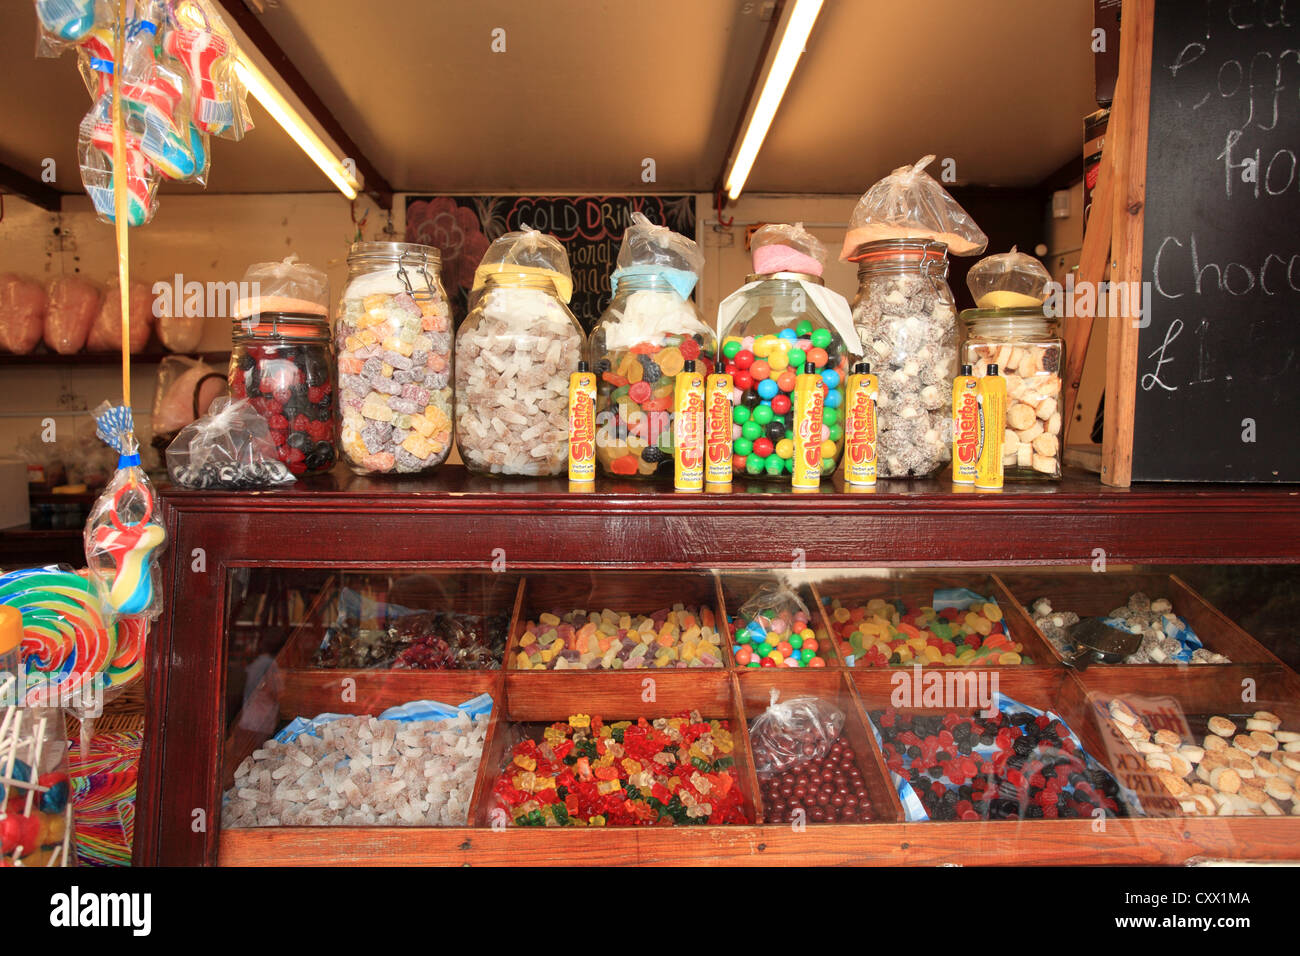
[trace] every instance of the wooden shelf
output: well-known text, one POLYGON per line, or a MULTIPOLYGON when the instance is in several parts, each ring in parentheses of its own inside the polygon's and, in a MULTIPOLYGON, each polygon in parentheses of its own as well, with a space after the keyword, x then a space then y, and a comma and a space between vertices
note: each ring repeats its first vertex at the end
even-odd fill
MULTIPOLYGON (((15 366, 121 366, 120 352, 82 352, 66 355, 44 351, 22 355, 0 353, 0 367, 15 366)), ((199 352, 188 355, 153 348, 131 355, 132 364, 143 365, 159 364, 166 357, 186 357, 197 358, 211 365, 222 366, 230 360, 230 351, 199 352)))
MULTIPOLYGON (((625 833, 510 830, 502 835, 483 825, 457 829, 293 829, 220 832, 221 754, 230 715, 225 711, 230 573, 239 568, 325 570, 501 570, 541 576, 554 569, 634 572, 650 583, 662 569, 782 569, 799 562, 811 568, 1091 566, 1102 551, 1108 564, 1300 564, 1300 487, 1161 485, 1115 489, 1078 470, 1056 484, 1012 485, 995 494, 956 493, 946 481, 884 482, 872 494, 850 494, 834 483, 811 495, 742 480, 729 495, 677 494, 662 485, 602 480, 593 493, 570 493, 564 479, 493 479, 452 466, 412 480, 359 477, 342 468, 283 490, 243 494, 164 489, 169 533, 163 576, 170 599, 148 645, 148 717, 138 802, 135 859, 138 864, 188 865, 265 862, 524 862, 531 860, 620 863, 965 862, 1177 862, 1198 855, 1250 858, 1294 858, 1300 819, 1243 821, 1148 819, 1114 821, 1100 840, 1086 822, 818 825, 798 834, 781 825, 625 833), (208 814, 204 833, 191 829, 195 807, 208 814), (203 549, 204 567, 195 571, 195 549, 203 549)), ((550 687, 603 693, 612 674, 581 689, 584 674, 506 674, 502 711, 525 704, 550 687)), ((736 695, 747 676, 729 669, 703 680, 732 682, 736 695)), ((1262 656, 1260 667, 1295 676, 1262 656)), ((861 694, 862 677, 853 674, 853 694, 861 694)), ((1060 674, 1057 663, 1031 670, 1060 674)))

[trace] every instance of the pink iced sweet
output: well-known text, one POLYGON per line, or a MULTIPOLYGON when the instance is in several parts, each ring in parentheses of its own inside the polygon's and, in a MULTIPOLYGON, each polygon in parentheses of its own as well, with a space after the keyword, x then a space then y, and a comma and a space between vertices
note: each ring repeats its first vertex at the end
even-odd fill
POLYGON ((823 265, 816 259, 789 246, 778 244, 759 246, 753 253, 753 265, 755 274, 770 274, 778 272, 793 272, 821 276, 823 272, 823 265))

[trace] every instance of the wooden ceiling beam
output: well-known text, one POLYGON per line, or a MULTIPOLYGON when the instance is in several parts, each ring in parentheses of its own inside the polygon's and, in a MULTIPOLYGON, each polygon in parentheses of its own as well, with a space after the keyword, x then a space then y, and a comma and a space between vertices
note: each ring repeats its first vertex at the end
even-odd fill
POLYGON ((242 0, 218 0, 219 4, 239 27, 316 121, 355 165, 358 172, 364 180, 363 191, 384 209, 392 210, 393 190, 388 181, 364 154, 271 35, 259 18, 242 0))
POLYGON ((61 212, 62 193, 45 183, 9 166, 0 164, 0 191, 17 195, 40 207, 53 212, 61 212))

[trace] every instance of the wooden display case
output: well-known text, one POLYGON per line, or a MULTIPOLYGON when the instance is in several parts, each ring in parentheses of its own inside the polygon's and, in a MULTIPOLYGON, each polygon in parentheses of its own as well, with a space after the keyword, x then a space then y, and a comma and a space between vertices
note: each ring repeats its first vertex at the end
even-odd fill
MULTIPOLYGON (((1108 820, 1100 833, 1086 820, 906 823, 865 721, 867 712, 887 700, 897 669, 846 668, 838 656, 823 670, 736 669, 728 653, 723 667, 651 672, 355 672, 362 694, 342 708, 330 683, 342 675, 311 668, 301 649, 314 639, 310 619, 283 645, 273 723, 325 710, 367 713, 419 697, 455 702, 487 690, 496 701, 467 827, 279 828, 221 831, 219 806, 236 756, 249 744, 229 731, 243 722, 228 700, 230 582, 247 569, 327 578, 352 572, 431 575, 450 581, 493 574, 515 575, 493 600, 512 611, 512 641, 528 616, 566 604, 627 603, 629 610, 705 601, 733 616, 756 584, 792 567, 808 571, 810 610, 820 617, 824 573, 867 587, 883 579, 843 574, 840 569, 924 569, 911 582, 992 586, 1017 632, 1035 638, 1025 601, 1044 565, 1072 568, 1078 577, 1061 578, 1108 610, 1117 604, 1098 582, 1126 597, 1131 589, 1120 564, 1300 563, 1300 497, 1287 489, 1178 487, 1107 489, 1078 474, 1052 486, 1010 486, 998 495, 955 494, 941 482, 883 482, 874 494, 846 494, 837 485, 808 496, 742 482, 728 495, 681 495, 660 487, 604 481, 593 494, 569 494, 564 481, 494 481, 447 467, 428 479, 385 482, 336 473, 281 491, 257 494, 165 493, 170 539, 165 561, 170 604, 149 644, 147 725, 139 788, 135 852, 136 864, 540 863, 701 864, 1177 863, 1196 857, 1300 859, 1300 817, 1204 819, 1169 815, 1108 820), (575 711, 617 717, 658 716, 693 707, 732 720, 738 743, 737 767, 753 818, 761 820, 761 796, 750 760, 746 722, 762 711, 772 687, 836 699, 880 812, 871 823, 628 829, 501 828, 490 819, 490 791, 513 725, 560 719, 575 711), (1099 547, 1115 571, 1090 574, 1099 547), (654 680, 653 703, 645 698, 647 677, 654 680)), ((1183 695, 1193 717, 1251 706, 1291 717, 1300 703, 1300 679, 1242 631, 1165 577, 1176 611, 1199 616, 1209 646, 1236 648, 1231 667, 1114 667, 1071 673, 1051 655, 997 670, 1003 692, 1062 714, 1101 763, 1123 772, 1092 714, 1106 694, 1183 695), (1254 682, 1256 702, 1229 706, 1243 679, 1254 682)))

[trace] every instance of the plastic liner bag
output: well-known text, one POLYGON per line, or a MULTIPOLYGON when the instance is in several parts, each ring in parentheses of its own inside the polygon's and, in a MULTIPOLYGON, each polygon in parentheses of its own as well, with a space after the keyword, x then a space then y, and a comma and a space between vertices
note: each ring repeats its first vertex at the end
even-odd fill
POLYGON ((642 274, 658 275, 670 283, 683 299, 689 298, 697 282, 704 263, 704 255, 695 242, 663 226, 655 225, 641 212, 632 212, 632 224, 625 230, 617 259, 617 267, 611 277, 612 291, 616 294, 620 276, 642 274))
POLYGON ((799 697, 778 703, 780 692, 772 688, 769 707, 749 726, 756 771, 760 776, 781 773, 826 755, 844 727, 845 714, 831 703, 815 697, 799 697))
POLYGON ((572 295, 572 276, 567 254, 562 244, 555 237, 525 226, 523 230, 506 233, 493 242, 476 269, 471 298, 480 293, 489 275, 501 273, 534 275, 548 279, 552 282, 561 301, 568 305, 572 295))
POLYGON ((153 435, 173 437, 183 428, 202 416, 215 399, 226 394, 226 376, 202 361, 182 356, 168 356, 160 363, 152 413, 153 435))
POLYGON ((47 287, 48 302, 44 332, 44 340, 46 347, 62 355, 74 354, 82 350, 102 304, 103 292, 97 284, 79 275, 70 274, 53 278, 47 287))
POLYGON ((782 583, 769 583, 761 586, 738 610, 734 623, 735 635, 738 642, 757 645, 766 641, 769 635, 774 639, 768 643, 775 643, 808 626, 811 616, 808 608, 795 591, 782 583))
POLYGON ((36 281, 14 274, 0 275, 0 350, 20 355, 29 353, 41 342, 48 309, 48 299, 45 291, 36 281))
POLYGON ((234 400, 221 398, 213 402, 208 414, 185 426, 166 450, 167 471, 175 483, 185 488, 243 490, 293 484, 297 479, 277 457, 277 450, 265 420, 246 399, 234 400))
POLYGON ((1057 712, 1033 708, 1000 693, 991 693, 987 711, 974 702, 955 727, 944 727, 942 716, 915 711, 890 709, 868 713, 868 724, 883 754, 907 822, 965 819, 993 819, 1090 818, 1100 810, 1107 818, 1145 815, 1140 799, 1085 750, 1080 739, 1057 712), (969 753, 943 767, 929 758, 929 765, 944 771, 937 777, 928 772, 915 777, 920 789, 913 784, 912 761, 928 759, 912 752, 911 736, 898 739, 909 731, 923 739, 944 729, 957 737, 957 728, 970 723, 969 753), (1044 788, 1033 775, 1047 776, 1049 763, 1061 786, 1054 790, 1044 788), (1013 757, 1021 760, 1019 780, 1007 777, 1003 768, 1013 757), (1033 745, 1022 755, 1011 746, 999 746, 1024 738, 1033 745), (961 787, 976 788, 983 797, 978 800, 964 798, 961 787))
POLYGON ((841 260, 854 261, 856 252, 861 245, 875 241, 912 238, 924 238, 945 244, 953 255, 967 256, 981 254, 987 246, 987 238, 973 220, 925 169, 936 157, 929 154, 912 166, 900 167, 871 187, 860 199, 852 214, 841 254, 841 260))
POLYGON ((238 47, 234 37, 210 0, 191 0, 184 4, 171 5, 162 38, 162 49, 187 73, 191 91, 190 118, 201 133, 238 141, 253 127, 246 100, 246 91, 235 68, 238 47))
POLYGON ((83 534, 88 569, 99 586, 106 605, 118 616, 156 619, 163 609, 159 587, 158 553, 165 543, 166 537, 157 493, 141 465, 131 409, 103 402, 95 411, 96 435, 118 454, 117 470, 92 507, 83 534))
MULTIPOLYGON (((115 351, 120 349, 122 337, 121 302, 118 281, 115 277, 106 286, 101 306, 87 336, 86 349, 91 352, 115 351)), ((130 317, 129 344, 131 353, 137 353, 143 350, 148 343, 152 332, 153 312, 153 296, 148 285, 140 282, 131 282, 129 289, 130 317)))
POLYGON ((1020 253, 1014 245, 1010 252, 988 256, 971 267, 966 282, 979 309, 1033 308, 1039 306, 1047 299, 1047 287, 1052 277, 1036 257, 1020 253))
POLYGON ((291 255, 283 260, 254 263, 249 266, 240 282, 239 297, 234 309, 234 318, 242 319, 265 312, 329 315, 328 276, 322 271, 307 263, 299 261, 297 255, 291 255))
POLYGON ((790 224, 765 224, 755 231, 750 242, 754 273, 764 275, 779 272, 792 272, 822 277, 828 256, 824 245, 803 227, 802 223, 790 224))

